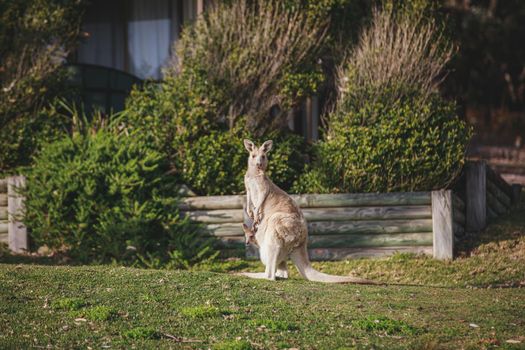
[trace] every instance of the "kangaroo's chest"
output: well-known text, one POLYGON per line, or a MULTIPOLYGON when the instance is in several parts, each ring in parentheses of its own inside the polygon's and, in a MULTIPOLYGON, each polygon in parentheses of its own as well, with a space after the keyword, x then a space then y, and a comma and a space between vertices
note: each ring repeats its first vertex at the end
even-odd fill
POLYGON ((261 177, 245 177, 246 188, 247 187, 249 191, 250 197, 251 202, 257 207, 261 204, 262 198, 263 187, 263 183, 260 178, 261 177))

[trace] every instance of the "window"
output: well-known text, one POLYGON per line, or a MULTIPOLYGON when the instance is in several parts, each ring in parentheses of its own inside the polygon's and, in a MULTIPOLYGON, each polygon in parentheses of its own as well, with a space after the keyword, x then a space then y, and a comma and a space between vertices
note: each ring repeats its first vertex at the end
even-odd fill
POLYGON ((86 11, 83 29, 88 35, 79 48, 77 54, 77 62, 108 67, 126 71, 142 79, 161 79, 161 69, 169 60, 173 43, 178 39, 183 18, 183 5, 191 2, 172 0, 117 0, 113 1, 103 0, 94 0, 86 11))

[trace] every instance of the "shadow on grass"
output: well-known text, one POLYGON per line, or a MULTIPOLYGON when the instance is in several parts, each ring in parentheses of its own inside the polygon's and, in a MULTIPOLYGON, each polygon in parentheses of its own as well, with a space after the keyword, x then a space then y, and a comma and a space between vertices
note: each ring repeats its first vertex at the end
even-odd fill
POLYGON ((521 237, 525 237, 525 201, 522 200, 519 204, 508 213, 490 222, 487 228, 480 232, 466 234, 456 245, 456 256, 470 256, 474 254, 482 247, 491 243, 501 244, 505 242, 511 242, 520 239, 521 237))
POLYGON ((83 265, 73 261, 65 259, 62 257, 52 257, 40 256, 17 254, 0 254, 0 264, 17 264, 40 265, 55 266, 78 265, 83 265))
MULTIPOLYGON (((24 254, 12 254, 8 252, 7 248, 2 248, 0 251, 0 264, 25 265, 65 266, 78 266, 89 265, 89 264, 79 262, 69 258, 66 256, 43 256, 24 254)), ((244 260, 244 259, 236 257, 220 257, 217 259, 208 261, 192 266, 190 270, 199 271, 208 271, 220 273, 225 273, 242 271, 257 264, 257 262, 244 260)), ((147 267, 141 266, 134 266, 134 267, 147 269, 147 267)), ((116 264, 120 266, 131 266, 124 264, 116 264)))

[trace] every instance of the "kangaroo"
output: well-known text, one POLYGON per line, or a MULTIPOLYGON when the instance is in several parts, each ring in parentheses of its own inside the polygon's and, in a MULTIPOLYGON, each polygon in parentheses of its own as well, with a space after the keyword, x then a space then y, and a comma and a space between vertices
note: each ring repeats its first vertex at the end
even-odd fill
POLYGON ((375 282, 364 279, 345 276, 330 275, 315 270, 312 266, 307 253, 307 241, 308 237, 307 224, 299 207, 289 195, 273 183, 265 173, 268 163, 267 153, 271 150, 273 143, 270 139, 257 148, 251 140, 244 140, 245 147, 249 153, 248 162, 248 168, 244 178, 247 195, 247 203, 246 210, 248 215, 253 221, 252 230, 243 224, 247 244, 254 244, 259 247, 260 258, 265 267, 265 273, 241 273, 246 277, 274 280, 278 277, 287 279, 288 275, 286 260, 290 257, 302 277, 311 281, 334 283, 376 284, 375 282))

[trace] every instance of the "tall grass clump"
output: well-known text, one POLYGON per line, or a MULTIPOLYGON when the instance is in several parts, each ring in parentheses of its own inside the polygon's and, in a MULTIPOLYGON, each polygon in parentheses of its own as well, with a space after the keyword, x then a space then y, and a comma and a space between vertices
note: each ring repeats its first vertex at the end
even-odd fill
POLYGON ((438 92, 439 85, 446 76, 445 69, 455 50, 445 36, 440 26, 435 19, 414 10, 396 11, 391 8, 381 10, 376 8, 372 12, 371 24, 362 33, 356 47, 351 53, 346 63, 339 70, 339 83, 338 89, 341 95, 339 108, 345 108, 344 104, 350 102, 349 108, 355 108, 370 103, 380 102, 385 104, 412 97, 416 97, 422 102, 427 101, 438 92))
POLYGON ((438 87, 446 72, 446 66, 453 54, 453 47, 447 40, 436 21, 413 11, 397 11, 391 7, 374 10, 370 25, 363 30, 357 45, 339 71, 339 95, 336 106, 329 117, 324 140, 316 144, 316 157, 310 169, 294 186, 296 192, 380 192, 428 190, 447 186, 456 176, 462 168, 466 147, 471 135, 470 128, 456 116, 455 104, 440 97, 438 87))
POLYGON ((219 2, 208 11, 191 26, 186 27, 176 49, 177 55, 166 74, 180 74, 181 71, 188 70, 203 76, 210 85, 218 87, 224 92, 222 100, 216 111, 217 118, 227 120, 230 125, 238 121, 242 116, 246 116, 247 129, 260 136, 268 131, 278 129, 285 125, 288 111, 295 106, 309 93, 316 90, 323 78, 320 66, 318 62, 320 51, 324 44, 328 25, 328 18, 311 18, 308 13, 283 1, 271 0, 240 0, 228 2, 219 2))

